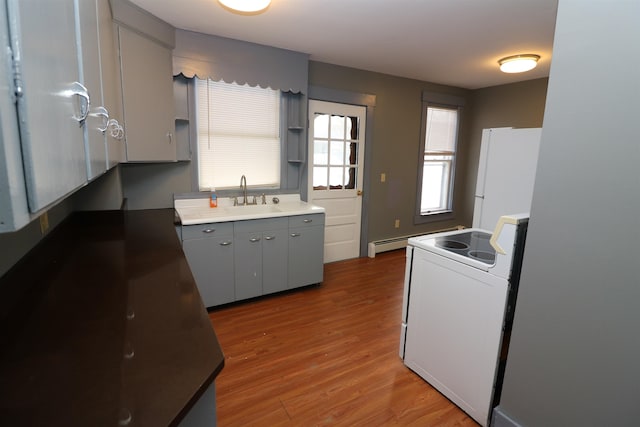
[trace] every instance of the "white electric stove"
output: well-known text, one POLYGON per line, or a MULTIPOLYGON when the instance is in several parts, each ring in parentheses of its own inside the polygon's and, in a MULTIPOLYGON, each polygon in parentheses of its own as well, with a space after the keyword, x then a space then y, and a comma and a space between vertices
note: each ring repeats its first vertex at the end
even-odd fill
POLYGON ((511 323, 528 221, 528 214, 502 216, 493 232, 475 228, 415 237, 408 240, 403 307, 400 352, 405 364, 485 427, 500 391, 502 371, 511 323))

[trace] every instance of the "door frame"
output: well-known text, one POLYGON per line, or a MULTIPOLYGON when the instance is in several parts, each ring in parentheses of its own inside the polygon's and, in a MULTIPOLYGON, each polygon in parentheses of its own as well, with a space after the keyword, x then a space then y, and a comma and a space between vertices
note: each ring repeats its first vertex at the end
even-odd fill
MULTIPOLYGON (((359 93, 310 85, 308 92, 308 99, 330 102, 363 106, 366 108, 365 147, 363 170, 361 222, 359 257, 367 256, 368 234, 368 230, 369 220, 368 216, 369 198, 369 193, 371 186, 369 166, 371 161, 372 151, 372 141, 373 123, 376 101, 376 96, 371 94, 359 93)), ((308 201, 308 183, 301 188, 303 199, 308 201)), ((307 164, 306 170, 307 180, 311 179, 309 165, 307 164)))

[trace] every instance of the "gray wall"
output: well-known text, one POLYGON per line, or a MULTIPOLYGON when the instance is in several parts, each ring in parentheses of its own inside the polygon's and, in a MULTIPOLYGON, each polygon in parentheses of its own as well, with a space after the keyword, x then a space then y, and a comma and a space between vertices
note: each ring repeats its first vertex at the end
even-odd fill
MULTIPOLYGON (((365 208, 369 216, 368 241, 392 237, 417 234, 456 224, 471 225, 476 172, 482 128, 500 126, 540 127, 546 88, 546 79, 537 80, 471 91, 311 61, 309 69, 309 84, 328 88, 376 95, 376 107, 372 139, 370 173, 371 177, 369 203, 365 208), (422 90, 449 93, 466 97, 469 102, 465 108, 457 175, 455 205, 458 215, 453 221, 415 226, 413 222, 418 169, 421 102, 422 90), (379 177, 382 172, 387 173, 387 183, 380 183, 379 177), (401 228, 394 229, 395 218, 400 219, 401 228)), ((117 209, 125 196, 128 209, 151 209, 173 207, 173 193, 186 193, 194 191, 191 185, 192 162, 155 164, 122 164, 82 189, 50 212, 52 228, 74 210, 117 209)), ((0 234, 0 276, 42 238, 37 221, 17 233, 0 234)))
POLYGON ((0 276, 4 275, 7 271, 68 216, 72 212, 78 210, 100 210, 119 209, 122 203, 122 190, 120 182, 120 167, 116 167, 82 188, 47 211, 49 228, 45 233, 41 233, 40 220, 36 219, 18 231, 9 233, 0 233, 0 276))
MULTIPOLYGON (((422 99, 422 91, 425 90, 461 96, 468 100, 470 96, 469 90, 433 84, 425 82, 311 61, 309 68, 309 85, 374 95, 376 96, 375 114, 371 139, 372 146, 365 148, 371 151, 371 163, 364 166, 369 169, 371 181, 369 186, 368 205, 362 208, 367 210, 369 218, 368 241, 419 233, 463 223, 468 216, 469 207, 464 204, 465 190, 455 192, 454 208, 460 209, 460 215, 453 220, 442 222, 414 226, 413 220, 416 203, 422 99), (386 183, 380 183, 380 173, 386 173, 386 183), (400 219, 400 229, 394 228, 395 219, 400 219)), ((460 150, 462 155, 457 167, 464 171, 467 130, 464 126, 460 137, 461 145, 460 150)), ((456 184, 459 188, 460 178, 462 174, 458 174, 456 184)), ((465 118, 469 113, 468 109, 464 110, 465 118)))
POLYGON ((127 201, 127 209, 133 210, 144 209, 173 208, 173 193, 191 193, 191 162, 179 162, 175 163, 146 164, 122 164, 122 181, 124 196, 127 201))
POLYGON ((376 102, 372 144, 367 150, 372 150, 371 163, 366 165, 371 177, 367 209, 369 217, 368 241, 406 235, 412 235, 460 224, 470 226, 472 221, 473 201, 482 128, 499 126, 532 127, 541 127, 546 91, 546 79, 541 79, 472 91, 311 61, 309 69, 309 85, 376 95, 376 102), (464 96, 468 101, 463 114, 463 128, 460 136, 454 202, 457 217, 451 221, 414 225, 413 219, 416 202, 421 118, 421 93, 426 90, 464 96), (400 229, 394 229, 394 219, 400 219, 400 229), (380 173, 386 173, 386 183, 380 182, 380 173))
POLYGON ((640 309, 640 274, 638 269, 640 233, 640 146, 638 142, 640 109, 636 99, 640 94, 639 72, 640 68, 640 3, 636 1, 608 0, 559 0, 554 50, 542 136, 542 142, 521 281, 501 403, 496 411, 498 425, 558 426, 640 426, 640 309), (593 55, 606 51, 606 58, 593 55))

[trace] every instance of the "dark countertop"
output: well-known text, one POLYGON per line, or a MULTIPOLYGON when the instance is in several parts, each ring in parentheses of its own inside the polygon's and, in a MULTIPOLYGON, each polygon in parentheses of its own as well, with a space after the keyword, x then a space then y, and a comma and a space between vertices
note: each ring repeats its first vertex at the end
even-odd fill
POLYGON ((173 224, 174 209, 159 210, 74 213, 0 279, 0 424, 15 426, 161 426, 177 424, 223 368, 224 357, 182 250, 173 224))

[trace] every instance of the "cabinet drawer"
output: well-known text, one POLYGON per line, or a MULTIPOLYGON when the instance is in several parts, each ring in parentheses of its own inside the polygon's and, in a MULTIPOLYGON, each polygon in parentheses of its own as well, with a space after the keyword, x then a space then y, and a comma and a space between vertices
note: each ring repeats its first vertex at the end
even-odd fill
POLYGON ((240 221, 235 222, 235 232, 245 233, 246 232, 259 232, 268 230, 287 229, 289 223, 287 217, 275 217, 277 218, 256 219, 252 220, 240 221))
POLYGON ((233 222, 221 222, 219 223, 210 223, 193 225, 183 226, 182 229, 182 239, 185 240, 216 237, 223 236, 233 236, 234 228, 233 222))
POLYGON ((308 215, 303 215, 293 216, 289 217, 289 227, 300 227, 320 225, 324 225, 324 214, 310 214, 308 215))

